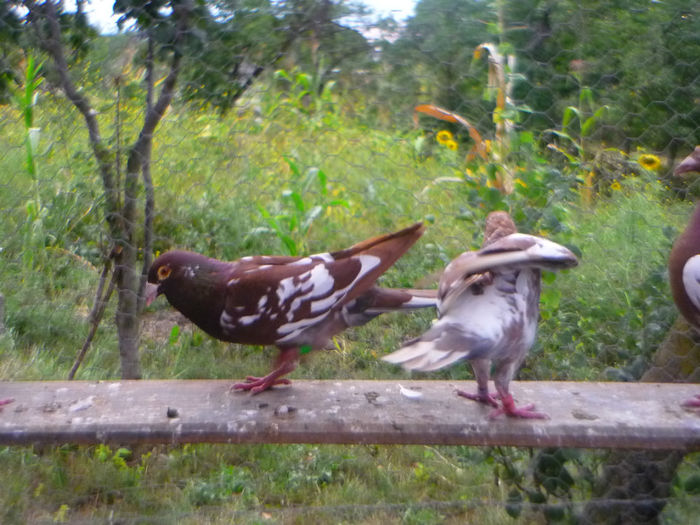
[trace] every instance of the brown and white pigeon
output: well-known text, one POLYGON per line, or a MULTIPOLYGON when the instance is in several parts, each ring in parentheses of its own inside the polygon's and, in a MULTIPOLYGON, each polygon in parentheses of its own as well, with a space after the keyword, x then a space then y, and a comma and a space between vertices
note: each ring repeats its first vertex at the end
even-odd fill
MULTIPOLYGON (((676 240, 669 255, 669 275, 671 288, 674 301, 679 311, 693 327, 700 330, 700 203, 695 209, 684 232, 676 240)), ((673 172, 677 175, 692 172, 700 172, 700 146, 697 146, 694 151, 679 164, 673 172)), ((700 394, 696 397, 683 403, 683 407, 700 408, 700 394)))
POLYGON ((301 257, 281 256, 247 256, 232 262, 224 262, 186 251, 170 251, 160 256, 153 262, 148 274, 147 305, 163 293, 173 307, 212 337, 225 341, 253 345, 275 345, 281 350, 275 368, 265 377, 249 376, 244 383, 236 383, 233 388, 259 393, 277 384, 290 384, 282 376, 294 370, 301 354, 324 347, 332 337, 349 327, 362 325, 384 312, 436 306, 436 290, 387 289, 375 286, 375 281, 415 243, 425 230, 420 222, 405 229, 366 240, 344 250, 301 257))
POLYGON ((493 212, 487 215, 483 249, 462 253, 447 266, 440 280, 438 292, 438 319, 426 333, 382 359, 410 370, 433 371, 466 359, 471 363, 478 386, 477 394, 458 391, 458 395, 496 407, 489 416, 494 418, 502 413, 512 417, 533 418, 547 418, 545 414, 535 412, 532 405, 516 408, 509 390, 509 384, 535 340, 539 314, 540 269, 557 270, 576 266, 578 262, 574 254, 563 246, 539 237, 517 233, 515 224, 507 212, 493 212), (492 363, 495 369, 494 378, 497 395, 491 395, 488 390, 488 382, 492 363))

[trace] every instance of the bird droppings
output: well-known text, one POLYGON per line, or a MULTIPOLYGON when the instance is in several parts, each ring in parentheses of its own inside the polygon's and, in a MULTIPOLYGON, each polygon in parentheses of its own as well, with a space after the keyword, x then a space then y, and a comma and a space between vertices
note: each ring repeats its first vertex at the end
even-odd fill
POLYGON ((172 407, 168 407, 166 411, 166 417, 172 419, 177 418, 179 417, 179 413, 177 409, 172 407))
POLYGON ((598 416, 594 414, 589 413, 581 409, 575 409, 571 411, 573 418, 584 420, 594 420, 598 419, 598 416))
POLYGON ((291 406, 286 405, 282 405, 275 409, 274 414, 279 417, 288 417, 293 415, 297 410, 296 408, 291 406))
POLYGON ((41 411, 45 413, 51 413, 55 412, 61 408, 62 404, 59 402, 51 402, 45 404, 41 407, 41 411))
POLYGON ((75 401, 68 407, 68 412, 76 412, 84 410, 91 407, 93 404, 95 399, 94 395, 83 399, 75 401))

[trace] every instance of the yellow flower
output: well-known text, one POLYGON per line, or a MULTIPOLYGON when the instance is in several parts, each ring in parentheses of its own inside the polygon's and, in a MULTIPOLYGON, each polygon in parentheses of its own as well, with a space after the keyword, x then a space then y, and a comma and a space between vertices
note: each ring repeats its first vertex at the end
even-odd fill
POLYGON ((620 181, 615 181, 611 184, 610 189, 616 191, 621 190, 621 186, 619 182, 620 181))
POLYGON ((447 148, 454 151, 458 149, 458 147, 457 143, 453 140, 449 140, 444 143, 444 144, 447 148))
POLYGON ((643 154, 639 157, 638 162, 639 164, 646 169, 655 171, 660 167, 661 163, 660 159, 656 156, 652 154, 643 154))
POLYGON ((436 140, 441 144, 445 144, 449 141, 453 141, 453 136, 450 131, 446 130, 442 130, 437 133, 436 140))
POLYGON ((527 188, 527 184, 519 178, 515 178, 514 182, 518 184, 524 188, 527 188))

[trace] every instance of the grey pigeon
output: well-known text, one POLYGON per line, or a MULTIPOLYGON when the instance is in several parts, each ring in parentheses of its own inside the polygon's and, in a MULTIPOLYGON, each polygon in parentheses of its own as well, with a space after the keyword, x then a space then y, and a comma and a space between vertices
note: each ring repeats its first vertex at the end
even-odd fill
POLYGON ((465 359, 470 361, 478 384, 478 393, 457 392, 460 396, 494 406, 490 418, 505 414, 510 417, 533 418, 547 418, 545 414, 535 412, 532 405, 517 408, 509 391, 509 384, 535 340, 539 314, 541 269, 556 270, 577 266, 578 261, 575 255, 563 246, 539 237, 518 233, 515 224, 507 212, 491 212, 486 220, 483 248, 461 254, 447 266, 440 280, 438 292, 438 319, 426 333, 382 359, 410 370, 431 371, 440 369, 465 359), (495 369, 493 378, 498 395, 489 394, 488 381, 492 364, 495 369))

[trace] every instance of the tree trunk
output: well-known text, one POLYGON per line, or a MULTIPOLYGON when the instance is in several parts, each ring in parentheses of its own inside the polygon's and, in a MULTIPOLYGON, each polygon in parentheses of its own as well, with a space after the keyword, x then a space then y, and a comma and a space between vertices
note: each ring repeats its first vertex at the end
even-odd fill
MULTIPOLYGON (((666 451, 616 451, 609 454, 601 476, 594 490, 594 496, 584 509, 580 518, 581 524, 660 524, 660 515, 671 492, 672 483, 678 467, 684 456, 683 452, 670 450, 666 451)), ((651 366, 639 381, 645 382, 700 382, 700 334, 690 328, 683 318, 679 316, 654 356, 651 366)), ((683 399, 678 399, 679 410, 683 399)), ((638 414, 642 419, 645 414, 638 414)))
POLYGON ((135 270, 136 266, 136 249, 130 242, 122 250, 115 269, 117 273, 118 303, 115 317, 117 327, 121 368, 121 378, 126 379, 141 379, 139 351, 139 326, 138 303, 138 281, 135 270))

